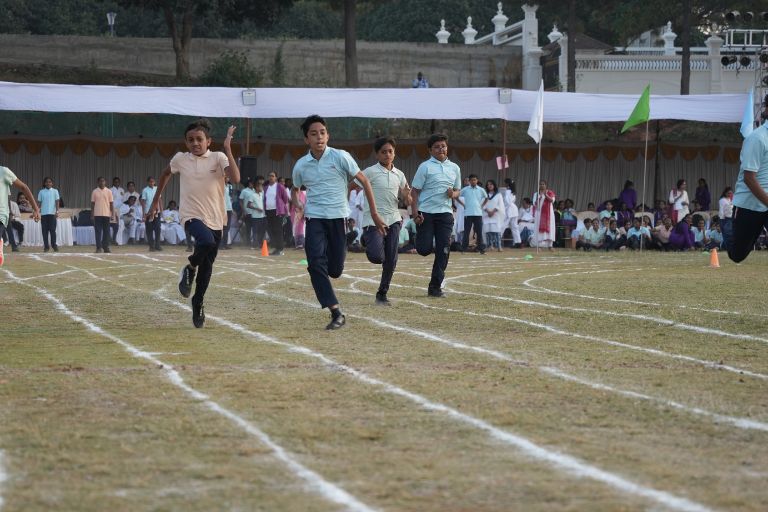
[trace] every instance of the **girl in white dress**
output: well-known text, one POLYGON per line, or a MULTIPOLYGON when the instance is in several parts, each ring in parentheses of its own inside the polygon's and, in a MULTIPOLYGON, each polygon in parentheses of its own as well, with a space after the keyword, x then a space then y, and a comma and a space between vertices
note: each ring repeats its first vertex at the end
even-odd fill
POLYGON ((486 237, 487 245, 490 249, 496 248, 501 253, 501 234, 502 230, 506 225, 506 212, 502 194, 500 194, 494 180, 488 180, 486 183, 486 190, 488 198, 483 207, 483 231, 486 237))
POLYGON ((518 223, 518 208, 516 204, 516 190, 515 183, 510 178, 506 178, 505 181, 506 188, 503 193, 507 225, 504 229, 509 228, 511 233, 513 244, 516 247, 520 247, 521 240, 518 223))

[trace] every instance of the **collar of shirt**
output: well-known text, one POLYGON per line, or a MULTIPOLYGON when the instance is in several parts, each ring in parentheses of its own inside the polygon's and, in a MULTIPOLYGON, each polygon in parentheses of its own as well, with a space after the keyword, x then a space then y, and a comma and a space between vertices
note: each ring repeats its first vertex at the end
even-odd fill
POLYGON ((199 158, 207 158, 211 155, 211 151, 210 150, 206 150, 204 154, 199 156, 195 155, 190 152, 187 153, 189 159, 193 160, 199 158))
POLYGON ((429 161, 435 163, 439 165, 444 165, 450 163, 450 161, 447 157, 445 160, 441 161, 436 158, 433 156, 431 157, 430 157, 429 161))

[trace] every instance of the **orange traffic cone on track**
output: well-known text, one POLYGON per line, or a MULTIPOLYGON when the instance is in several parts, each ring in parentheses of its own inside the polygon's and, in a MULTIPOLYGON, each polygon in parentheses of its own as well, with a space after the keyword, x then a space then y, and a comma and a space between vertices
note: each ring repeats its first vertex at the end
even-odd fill
POLYGON ((708 265, 712 268, 720 268, 718 253, 717 249, 713 248, 710 252, 710 265, 708 265))
POLYGON ((266 240, 264 240, 262 245, 261 252, 261 256, 269 256, 268 245, 266 240))

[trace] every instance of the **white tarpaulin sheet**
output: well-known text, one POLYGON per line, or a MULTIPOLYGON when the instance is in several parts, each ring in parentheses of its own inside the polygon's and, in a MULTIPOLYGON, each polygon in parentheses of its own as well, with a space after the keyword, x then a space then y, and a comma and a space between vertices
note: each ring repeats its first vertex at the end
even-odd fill
MULTIPOLYGON (((509 121, 530 121, 538 91, 511 90, 511 103, 500 104, 498 88, 414 89, 341 89, 265 88, 255 89, 255 105, 243 105, 242 88, 167 87, 136 87, 35 84, 0 82, 0 110, 71 112, 152 113, 231 118, 302 118, 315 113, 328 117, 404 118, 417 119, 505 119, 509 121)), ((638 95, 621 95, 544 92, 544 122, 584 122, 625 121, 632 111, 643 90, 638 84, 638 95)), ((716 122, 740 122, 747 97, 746 93, 680 96, 650 96, 650 118, 716 122)))

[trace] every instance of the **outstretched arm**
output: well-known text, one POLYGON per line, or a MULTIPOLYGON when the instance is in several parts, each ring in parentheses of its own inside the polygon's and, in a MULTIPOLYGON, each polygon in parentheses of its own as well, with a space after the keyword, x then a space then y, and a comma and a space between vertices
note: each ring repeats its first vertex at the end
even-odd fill
POLYGON ((231 150, 231 143, 234 131, 237 128, 233 125, 228 128, 226 137, 223 144, 224 151, 230 164, 225 169, 225 174, 229 177, 231 182, 236 183, 240 183, 240 171, 236 161, 231 150))

